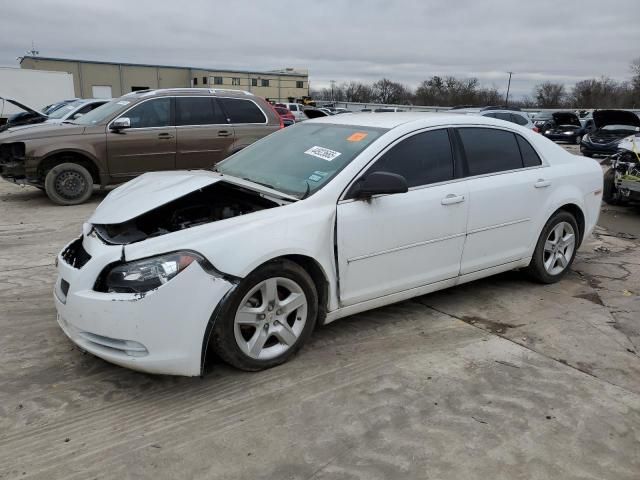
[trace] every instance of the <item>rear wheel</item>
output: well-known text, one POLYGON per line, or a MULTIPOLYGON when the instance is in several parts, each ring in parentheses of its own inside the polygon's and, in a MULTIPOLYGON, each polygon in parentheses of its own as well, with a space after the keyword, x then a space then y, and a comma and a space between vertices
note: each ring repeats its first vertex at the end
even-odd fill
POLYGON ((559 211, 552 216, 544 227, 538 240, 534 254, 528 269, 529 274, 538 281, 544 283, 554 283, 558 281, 566 274, 574 259, 579 243, 579 231, 577 223, 573 215, 566 211, 559 211))
POLYGON ((55 203, 62 205, 74 205, 83 203, 89 199, 93 191, 93 179, 89 171, 81 165, 74 163, 63 163, 54 167, 47 173, 44 184, 45 190, 49 198, 55 203))
POLYGON ((305 270, 295 263, 287 260, 282 260, 266 264, 249 275, 240 283, 225 309, 213 327, 211 343, 215 352, 228 363, 242 370, 255 371, 273 367, 286 361, 298 351, 310 336, 316 321, 318 306, 318 298, 314 283, 305 270))

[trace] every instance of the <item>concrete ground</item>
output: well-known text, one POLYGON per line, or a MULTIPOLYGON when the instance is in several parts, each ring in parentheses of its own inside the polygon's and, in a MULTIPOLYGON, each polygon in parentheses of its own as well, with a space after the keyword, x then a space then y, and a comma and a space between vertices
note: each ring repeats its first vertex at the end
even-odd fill
POLYGON ((640 467, 640 240, 620 237, 640 227, 640 214, 622 210, 616 229, 601 229, 581 247, 572 272, 560 283, 548 286, 533 284, 516 271, 344 319, 318 330, 309 345, 290 363, 261 373, 242 373, 215 361, 204 378, 181 378, 145 375, 120 368, 77 350, 56 325, 52 296, 54 255, 75 235, 103 195, 97 193, 90 204, 73 207, 54 207, 41 192, 0 182, 0 455, 0 478, 91 479, 95 478, 354 479, 639 479, 640 467))

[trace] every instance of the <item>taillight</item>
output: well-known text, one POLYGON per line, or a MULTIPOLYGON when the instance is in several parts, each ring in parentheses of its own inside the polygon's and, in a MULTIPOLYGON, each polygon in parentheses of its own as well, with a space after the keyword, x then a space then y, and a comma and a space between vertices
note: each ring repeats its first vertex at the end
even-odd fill
POLYGON ((284 125, 282 117, 275 108, 270 102, 266 102, 269 107, 277 117, 278 118, 280 123, 280 127, 278 128, 283 129, 284 127, 284 125))

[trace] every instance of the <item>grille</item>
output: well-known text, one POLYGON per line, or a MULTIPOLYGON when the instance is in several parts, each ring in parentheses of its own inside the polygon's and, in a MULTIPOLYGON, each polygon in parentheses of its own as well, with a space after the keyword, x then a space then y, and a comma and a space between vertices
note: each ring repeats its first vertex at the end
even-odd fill
POLYGON ((69 245, 62 253, 62 259, 68 264, 73 267, 77 269, 81 269, 92 257, 87 253, 82 244, 82 236, 69 245))

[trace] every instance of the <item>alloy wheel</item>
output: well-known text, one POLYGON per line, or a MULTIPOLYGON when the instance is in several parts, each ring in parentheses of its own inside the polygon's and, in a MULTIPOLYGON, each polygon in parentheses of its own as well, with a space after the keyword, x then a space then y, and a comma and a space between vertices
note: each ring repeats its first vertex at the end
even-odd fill
POLYGON ((297 341, 304 329, 307 319, 308 305, 306 296, 301 286, 291 279, 282 277, 271 277, 257 284, 247 293, 240 303, 234 318, 234 334, 237 344, 244 354, 254 359, 261 360, 268 360, 280 356, 291 348, 297 341))
POLYGON ((560 222, 552 229, 547 238, 544 245, 543 258, 544 267, 548 274, 553 275, 557 275, 561 273, 566 269, 570 262, 574 252, 576 243, 576 236, 573 226, 567 222, 560 222))

